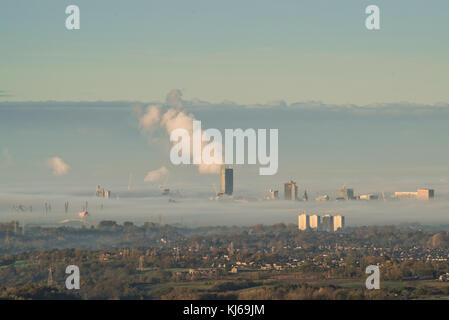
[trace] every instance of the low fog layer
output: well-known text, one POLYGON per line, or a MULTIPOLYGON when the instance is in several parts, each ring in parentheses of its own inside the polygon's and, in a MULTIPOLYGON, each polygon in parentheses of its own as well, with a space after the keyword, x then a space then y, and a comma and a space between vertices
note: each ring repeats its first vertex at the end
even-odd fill
POLYGON ((306 202, 278 200, 256 200, 245 202, 207 200, 207 198, 175 198, 173 202, 169 202, 167 197, 159 196, 149 197, 110 199, 102 199, 91 197, 62 195, 58 196, 4 194, 0 196, 0 221, 5 222, 13 220, 24 221, 26 225, 62 225, 63 221, 73 226, 81 226, 81 220, 78 213, 83 210, 87 200, 89 215, 86 222, 90 225, 96 225, 102 220, 114 220, 120 223, 130 221, 140 225, 148 221, 159 223, 162 221, 167 224, 181 224, 189 227, 223 225, 252 225, 259 224, 292 223, 296 224, 298 214, 305 212, 309 214, 340 214, 346 216, 346 226, 400 224, 417 223, 425 225, 436 225, 449 224, 449 199, 438 199, 431 201, 408 200, 336 201, 310 201, 306 202), (65 214, 64 205, 65 201, 69 201, 69 210, 65 214), (51 210, 45 211, 45 203, 51 205, 51 210), (19 203, 23 205, 22 210, 13 207, 19 203))

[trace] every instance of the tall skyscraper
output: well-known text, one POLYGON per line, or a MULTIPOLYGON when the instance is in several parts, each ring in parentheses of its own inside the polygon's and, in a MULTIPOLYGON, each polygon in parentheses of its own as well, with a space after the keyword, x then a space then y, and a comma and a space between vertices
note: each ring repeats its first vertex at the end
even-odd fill
POLYGON ((297 200, 297 195, 298 189, 297 184, 293 181, 292 180, 290 181, 285 183, 284 186, 284 199, 287 200, 297 200))
POLYGON ((316 231, 320 230, 321 218, 319 215, 311 215, 309 219, 310 227, 312 229, 316 230, 316 231))
POLYGON ((335 232, 338 231, 343 230, 344 228, 345 221, 344 217, 345 216, 337 215, 333 217, 333 227, 335 232))
POLYGON ((308 215, 305 213, 304 213, 298 216, 298 229, 304 231, 309 229, 310 228, 310 224, 309 215, 308 215))
POLYGON ((233 169, 231 168, 227 168, 226 166, 222 166, 221 171, 221 192, 224 194, 228 195, 232 195, 233 193, 233 169))

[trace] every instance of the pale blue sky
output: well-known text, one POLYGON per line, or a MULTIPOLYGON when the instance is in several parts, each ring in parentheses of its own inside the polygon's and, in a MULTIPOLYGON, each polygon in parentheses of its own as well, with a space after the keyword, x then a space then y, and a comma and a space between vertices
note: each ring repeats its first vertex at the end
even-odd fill
POLYGON ((208 0, 178 1, 40 1, 2 0, 0 7, 0 101, 92 101, 101 100, 142 101, 163 100, 167 92, 174 88, 181 88, 186 99, 199 98, 214 102, 232 100, 241 103, 260 103, 282 99, 288 102, 315 100, 338 104, 349 103, 364 104, 403 101, 428 104, 449 101, 449 2, 434 0, 430 2, 407 0, 386 1, 382 0, 370 1, 265 1, 212 1, 208 0), (381 9, 381 30, 372 32, 364 28, 365 6, 376 3, 381 9), (81 9, 81 30, 67 31, 65 27, 65 6, 76 3, 81 9))

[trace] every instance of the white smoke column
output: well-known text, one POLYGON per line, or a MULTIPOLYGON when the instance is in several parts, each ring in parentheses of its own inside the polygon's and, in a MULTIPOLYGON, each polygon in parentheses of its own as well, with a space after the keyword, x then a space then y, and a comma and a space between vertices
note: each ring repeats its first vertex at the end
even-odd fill
POLYGON ((144 179, 144 182, 155 182, 160 180, 165 177, 168 173, 168 171, 164 165, 163 167, 159 168, 159 169, 148 172, 148 173, 144 179))
POLYGON ((178 109, 182 108, 183 104, 181 97, 182 97, 182 93, 181 90, 177 89, 172 89, 167 95, 166 99, 166 103, 169 107, 178 109))
POLYGON ((222 166, 221 164, 209 164, 201 163, 198 167, 198 169, 199 173, 204 174, 219 174, 222 166))
POLYGON ((57 157, 52 157, 54 158, 50 158, 47 162, 47 164, 53 171, 53 175, 57 176, 61 176, 67 174, 70 168, 70 166, 64 162, 61 158, 57 157))
MULTIPOLYGON (((182 92, 178 89, 174 89, 167 95, 166 104, 171 107, 163 115, 161 106, 155 105, 148 106, 145 113, 139 117, 139 129, 143 132, 149 132, 158 128, 164 128, 169 136, 174 129, 184 129, 188 131, 191 137, 193 137, 193 121, 196 119, 193 114, 187 114, 183 111, 179 110, 182 106, 182 99, 181 101, 182 92)), ((217 174, 220 172, 221 164, 209 164, 201 163, 198 167, 198 171, 202 174, 217 174)), ((192 149, 190 154, 193 154, 192 149)), ((203 132, 201 132, 202 137, 203 132)))
POLYGON ((144 115, 139 117, 139 122, 138 126, 141 131, 150 131, 152 127, 159 124, 161 119, 161 107, 159 106, 148 106, 144 115))
MULTIPOLYGON (((161 125, 165 128, 169 136, 173 130, 180 128, 184 129, 188 131, 191 137, 193 137, 193 121, 197 119, 191 114, 186 114, 182 111, 179 111, 174 109, 170 109, 162 116, 161 125)), ((202 163, 198 165, 198 169, 199 173, 204 174, 217 174, 220 172, 221 164, 210 164, 202 163)), ((220 142, 212 142, 212 144, 217 144, 220 142)), ((193 159, 195 164, 197 159, 193 159)), ((191 148, 191 154, 194 156, 191 148)), ((202 137, 203 132, 200 132, 202 137)), ((206 143, 203 143, 203 148, 206 143)))
POLYGON ((166 130, 169 135, 174 130, 180 128, 187 130, 192 137, 193 130, 193 122, 196 118, 191 114, 185 114, 184 112, 173 109, 169 109, 162 117, 161 126, 164 126, 166 130))

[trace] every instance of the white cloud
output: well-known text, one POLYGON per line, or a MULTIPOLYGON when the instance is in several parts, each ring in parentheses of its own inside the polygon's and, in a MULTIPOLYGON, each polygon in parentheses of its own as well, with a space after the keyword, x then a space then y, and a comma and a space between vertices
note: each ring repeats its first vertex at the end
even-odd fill
POLYGON ((148 172, 145 178, 144 177, 144 182, 155 182, 160 180, 164 178, 168 173, 168 169, 164 166, 160 168, 159 169, 148 172))
POLYGON ((218 174, 222 171, 221 170, 222 165, 218 164, 207 164, 203 163, 198 166, 198 170, 200 174, 218 174))
POLYGON ((174 109, 170 109, 162 116, 161 125, 165 127, 168 134, 169 134, 174 130, 180 128, 187 130, 191 135, 193 128, 193 121, 196 118, 191 114, 187 114, 181 111, 179 111, 174 109))
POLYGON ((47 163, 48 167, 52 169, 53 171, 53 175, 57 176, 61 176, 67 174, 70 168, 70 166, 64 162, 61 158, 57 157, 53 157, 49 159, 48 159, 47 163))
POLYGON ((144 131, 148 131, 152 129, 155 125, 158 125, 161 119, 161 107, 156 105, 151 105, 153 106, 148 106, 145 113, 139 117, 139 122, 138 126, 140 130, 144 131))

